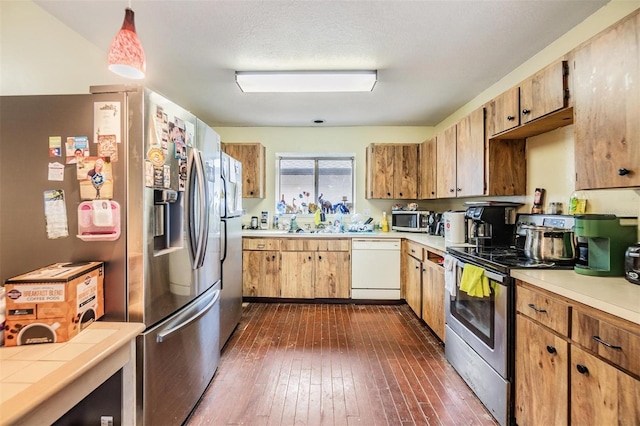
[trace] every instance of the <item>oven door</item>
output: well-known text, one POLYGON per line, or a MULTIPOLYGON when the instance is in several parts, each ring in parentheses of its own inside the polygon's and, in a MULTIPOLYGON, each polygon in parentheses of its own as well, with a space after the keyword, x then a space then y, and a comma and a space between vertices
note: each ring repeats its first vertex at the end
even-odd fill
POLYGON ((509 327, 509 305, 512 289, 509 276, 500 274, 485 270, 485 275, 489 280, 491 292, 490 297, 473 297, 460 290, 459 285, 465 263, 458 260, 456 275, 455 295, 447 294, 446 313, 446 319, 447 325, 503 378, 508 379, 508 355, 507 350, 509 327))

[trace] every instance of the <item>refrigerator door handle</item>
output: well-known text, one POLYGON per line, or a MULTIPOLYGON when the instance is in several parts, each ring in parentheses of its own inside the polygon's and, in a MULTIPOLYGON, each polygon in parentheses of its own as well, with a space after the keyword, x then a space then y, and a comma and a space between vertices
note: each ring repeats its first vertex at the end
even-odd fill
MULTIPOLYGON (((206 219, 206 199, 207 201, 204 179, 203 180, 204 173, 201 155, 195 148, 194 151, 194 161, 196 173, 195 172, 199 199, 199 219, 197 241, 195 254, 194 258, 195 262, 193 269, 199 268, 202 266, 204 259, 203 241, 206 235, 205 231, 206 219)), ((195 196, 191 201, 195 204, 195 196)))
POLYGON ((227 255, 227 221, 223 219, 222 221, 221 219, 221 224, 223 229, 221 231, 221 241, 222 245, 221 252, 221 262, 225 262, 227 255))
POLYGON ((166 329, 158 333, 156 337, 156 343, 162 343, 166 339, 172 334, 187 326, 193 322, 197 320, 208 312, 218 301, 220 297, 220 290, 216 290, 213 295, 212 299, 206 306, 184 321, 177 325, 168 329, 166 329))
POLYGON ((210 222, 209 218, 208 209, 210 197, 209 190, 207 183, 207 178, 202 154, 199 150, 196 154, 199 159, 200 171, 199 182, 201 183, 200 187, 202 190, 201 194, 202 196, 200 206, 200 217, 202 221, 202 225, 200 228, 200 259, 197 263, 198 267, 202 267, 206 258, 207 247, 210 222))
POLYGON ((223 194, 223 201, 221 204, 223 208, 222 215, 222 217, 228 217, 229 211, 228 213, 227 197, 229 196, 227 182, 222 172, 221 174, 221 182, 223 194))
POLYGON ((195 187, 197 176, 195 149, 191 149, 190 154, 191 164, 189 172, 188 193, 188 198, 186 204, 187 213, 188 245, 192 269, 197 269, 197 254, 198 248, 197 235, 195 235, 196 229, 194 225, 195 223, 195 206, 196 200, 195 187))

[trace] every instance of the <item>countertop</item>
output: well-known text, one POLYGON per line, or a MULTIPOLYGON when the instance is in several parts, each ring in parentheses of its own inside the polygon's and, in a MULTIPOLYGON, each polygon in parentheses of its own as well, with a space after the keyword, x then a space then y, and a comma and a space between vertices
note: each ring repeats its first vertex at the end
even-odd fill
POLYGON ((511 276, 544 289, 627 320, 640 325, 640 285, 632 284, 622 277, 599 277, 576 274, 573 270, 533 269, 515 269, 511 271, 511 276))
POLYGON ((306 232, 292 233, 282 230, 242 230, 242 237, 286 238, 319 238, 323 239, 330 238, 348 238, 387 239, 402 238, 425 245, 442 252, 446 251, 445 243, 443 237, 431 235, 424 233, 398 232, 394 231, 384 232, 355 232, 333 233, 312 233, 306 232))
MULTIPOLYGON (((88 382, 87 377, 80 377, 95 369, 103 367, 113 354, 123 349, 128 353, 127 345, 144 329, 144 325, 139 323, 113 322, 103 322, 99 321, 91 324, 84 330, 69 341, 58 343, 4 347, 0 347, 0 425, 13 424, 38 410, 45 411, 41 405, 53 399, 68 387, 76 386, 80 382, 88 382)), ((58 415, 48 423, 56 420, 58 415)))
MULTIPOLYGON (((515 269, 511 270, 511 276, 552 292, 635 323, 640 325, 640 285, 636 285, 627 281, 622 277, 599 277, 580 275, 571 270, 533 269, 515 269)), ((252 237, 325 238, 402 238, 425 245, 441 252, 446 252, 445 238, 422 233, 399 232, 347 233, 332 234, 328 233, 289 233, 285 231, 271 230, 243 230, 243 236, 252 237)))

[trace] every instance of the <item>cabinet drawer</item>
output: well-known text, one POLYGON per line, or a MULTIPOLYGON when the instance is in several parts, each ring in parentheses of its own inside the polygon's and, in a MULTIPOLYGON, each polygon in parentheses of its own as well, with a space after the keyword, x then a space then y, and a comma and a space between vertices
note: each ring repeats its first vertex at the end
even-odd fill
POLYGON ((607 317, 598 315, 589 315, 574 307, 572 318, 572 340, 581 346, 595 353, 636 376, 640 376, 640 327, 632 324, 620 324, 613 318, 609 322, 607 317))
POLYGON ((407 255, 408 254, 413 257, 420 261, 423 261, 423 246, 417 243, 407 241, 406 247, 407 251, 407 255))
POLYGON ((516 306, 517 311, 528 317, 533 319, 557 332, 564 336, 568 336, 569 314, 569 306, 563 302, 553 298, 552 296, 517 285, 516 306))
POLYGON ((350 247, 350 239, 327 239, 305 238, 295 238, 290 239, 282 239, 281 251, 349 251, 350 247))
POLYGON ((242 242, 243 250, 280 250, 280 239, 255 238, 243 238, 242 242))

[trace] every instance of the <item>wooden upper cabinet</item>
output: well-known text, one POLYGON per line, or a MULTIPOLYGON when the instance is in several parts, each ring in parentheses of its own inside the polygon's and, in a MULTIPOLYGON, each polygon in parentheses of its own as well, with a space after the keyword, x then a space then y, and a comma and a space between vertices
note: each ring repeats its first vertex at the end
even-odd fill
POLYGON ((574 109, 576 189, 616 188, 640 186, 640 77, 640 49, 638 41, 640 30, 640 9, 633 13, 596 36, 574 51, 573 87, 574 93, 574 109))
POLYGON ((520 84, 520 106, 521 124, 527 123, 567 106, 568 100, 568 62, 561 60, 549 65, 520 84))
POLYGON ((484 108, 479 108, 461 120, 457 125, 456 162, 456 196, 460 197, 479 196, 484 195, 485 185, 484 186, 485 146, 485 113, 484 108))
POLYGON ((493 99, 487 104, 488 118, 488 126, 489 136, 493 136, 516 127, 520 125, 520 112, 519 108, 520 88, 514 87, 493 99))
POLYGON ((266 149, 261 143, 222 143, 222 150, 242 163, 242 175, 243 181, 242 194, 243 198, 265 198, 266 149))
POLYGON ((466 197, 484 195, 485 163, 485 123, 484 108, 479 108, 462 119, 456 124, 441 132, 437 136, 436 152, 437 162, 437 180, 436 185, 438 198, 466 197))
POLYGON ((436 137, 434 137, 421 143, 419 149, 419 163, 418 172, 419 176, 418 193, 418 199, 436 199, 436 171, 437 167, 436 158, 436 137))
POLYGON ((436 140, 436 159, 437 157, 436 165, 437 173, 436 190, 437 198, 449 198, 456 197, 456 148, 457 142, 456 138, 457 128, 456 124, 438 133, 436 140))
POLYGON ((418 160, 419 144, 403 144, 395 146, 394 165, 394 198, 399 199, 417 199, 418 191, 418 170, 419 164, 418 160))
POLYGON ((367 148, 366 163, 367 170, 366 179, 366 196, 370 199, 417 199, 418 193, 418 144, 372 144, 367 148))

